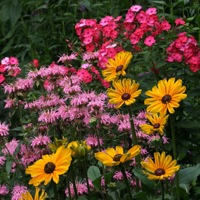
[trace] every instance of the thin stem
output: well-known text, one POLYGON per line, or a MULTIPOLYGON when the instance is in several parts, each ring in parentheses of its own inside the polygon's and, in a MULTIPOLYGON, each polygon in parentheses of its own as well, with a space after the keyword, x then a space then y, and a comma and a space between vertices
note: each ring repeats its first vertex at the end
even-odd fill
POLYGON ((165 196, 164 198, 165 194, 164 181, 162 179, 161 183, 162 193, 162 200, 164 200, 165 196))
POLYGON ((131 130, 132 134, 132 144, 135 145, 137 144, 137 138, 134 125, 133 120, 133 116, 132 111, 130 106, 128 106, 129 115, 130 119, 131 130))
POLYGON ((71 200, 71 194, 70 183, 69 178, 69 174, 68 172, 67 185, 69 198, 71 200))
POLYGON ((87 174, 87 156, 83 161, 84 172, 85 174, 86 181, 88 192, 88 200, 90 200, 90 189, 89 182, 87 174))
MULTIPOLYGON (((171 138, 172 136, 173 155, 174 159, 177 159, 177 155, 176 144, 176 138, 174 126, 174 121, 173 116, 171 113, 169 118, 170 120, 171 138)), ((177 172, 175 178, 176 190, 177 200, 180 200, 180 196, 179 185, 179 177, 177 172)))
POLYGON ((55 200, 59 200, 58 196, 57 187, 55 182, 53 182, 53 186, 54 194, 54 198, 55 200))
POLYGON ((77 188, 76 187, 75 178, 73 166, 73 162, 70 167, 71 168, 70 172, 71 170, 71 174, 73 186, 75 195, 75 199, 78 199, 77 188))
POLYGON ((126 187, 128 191, 129 200, 132 200, 132 197, 130 187, 127 176, 126 177, 126 173, 124 168, 121 164, 120 168, 121 166, 121 171, 123 175, 125 181, 126 187))

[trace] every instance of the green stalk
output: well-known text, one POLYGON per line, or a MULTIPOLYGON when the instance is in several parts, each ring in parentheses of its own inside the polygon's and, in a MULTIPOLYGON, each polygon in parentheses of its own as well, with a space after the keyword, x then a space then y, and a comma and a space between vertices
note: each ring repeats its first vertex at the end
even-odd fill
POLYGON ((71 170, 71 174, 73 186, 75 195, 75 199, 78 199, 78 195, 75 181, 75 176, 73 166, 73 162, 70 167, 71 168, 70 172, 71 170))
POLYGON ((125 179, 126 188, 128 191, 129 200, 132 200, 132 196, 131 192, 130 187, 127 176, 126 177, 126 173, 124 167, 121 165, 120 164, 122 175, 123 173, 124 181, 125 179))
POLYGON ((59 200, 58 195, 57 187, 55 182, 53 182, 53 186, 54 194, 54 198, 55 200, 59 200))
POLYGON ((71 194, 70 185, 69 178, 69 174, 68 172, 68 176, 67 180, 68 178, 67 182, 67 186, 68 190, 69 198, 71 200, 71 194))
POLYGON ((165 194, 164 181, 162 179, 161 183, 162 191, 162 200, 164 200, 165 196, 164 198, 165 194))
POLYGON ((88 192, 88 200, 90 200, 90 191, 89 182, 87 174, 87 156, 84 160, 83 158, 83 164, 84 170, 86 181, 88 192))
MULTIPOLYGON (((169 117, 170 121, 170 125, 171 133, 172 141, 173 151, 173 155, 174 159, 177 159, 177 155, 176 144, 176 138, 174 126, 174 121, 173 116, 171 113, 169 117)), ((176 173, 175 180, 176 190, 177 200, 180 200, 180 196, 179 185, 179 177, 177 171, 176 173)))

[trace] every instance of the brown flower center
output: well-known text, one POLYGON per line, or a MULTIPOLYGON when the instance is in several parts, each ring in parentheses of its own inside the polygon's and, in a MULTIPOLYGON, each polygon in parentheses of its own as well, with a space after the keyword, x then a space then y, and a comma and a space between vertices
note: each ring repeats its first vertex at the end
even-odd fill
POLYGON ((157 170, 153 173, 157 176, 160 176, 165 174, 165 170, 163 168, 160 168, 156 169, 157 170))
POLYGON ((123 69, 123 65, 119 65, 116 69, 116 73, 122 70, 123 69))
POLYGON ((131 95, 128 93, 124 93, 121 98, 123 99, 121 100, 126 100, 130 99, 131 95))
POLYGON ((157 124, 153 124, 155 125, 152 127, 156 129, 160 127, 160 123, 155 123, 157 124))
POLYGON ((113 161, 117 161, 115 162, 120 161, 120 159, 122 156, 122 154, 117 154, 113 157, 113 161))
POLYGON ((163 104, 166 104, 170 102, 172 98, 171 96, 167 94, 168 95, 163 96, 161 101, 162 101, 163 104))
POLYGON ((45 173, 49 174, 53 172, 54 171, 56 166, 55 165, 54 163, 50 162, 49 162, 45 164, 44 169, 45 173))

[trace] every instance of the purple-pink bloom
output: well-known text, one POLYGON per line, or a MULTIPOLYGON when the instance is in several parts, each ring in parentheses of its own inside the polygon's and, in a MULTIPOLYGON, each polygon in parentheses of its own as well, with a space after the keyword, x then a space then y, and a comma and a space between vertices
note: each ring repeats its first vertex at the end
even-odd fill
POLYGON ((27 187, 22 185, 15 185, 13 188, 12 192, 12 196, 11 200, 20 200, 18 199, 22 198, 22 194, 26 192, 27 191, 27 187))
POLYGON ((15 138, 13 139, 9 142, 4 145, 7 146, 3 148, 2 151, 4 154, 5 155, 9 154, 13 155, 17 147, 19 142, 18 143, 18 139, 17 141, 15 138))
POLYGON ((3 122, 2 124, 0 121, 0 136, 5 136, 9 135, 9 129, 8 125, 7 125, 3 122))
POLYGON ((5 187, 7 186, 3 184, 1 185, 0 186, 0 195, 5 195, 9 193, 9 191, 7 187, 5 187))

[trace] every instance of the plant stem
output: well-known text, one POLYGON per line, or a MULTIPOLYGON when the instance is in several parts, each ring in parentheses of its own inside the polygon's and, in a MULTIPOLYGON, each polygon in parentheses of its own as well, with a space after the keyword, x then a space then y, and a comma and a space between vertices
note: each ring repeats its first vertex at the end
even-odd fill
MULTIPOLYGON (((174 121, 173 116, 171 113, 169 117, 170 121, 170 125, 171 133, 172 141, 173 151, 173 155, 174 159, 177 159, 177 155, 176 144, 176 138, 174 126, 174 121)), ((179 185, 179 177, 177 172, 175 178, 176 190, 177 200, 180 200, 180 196, 179 185)))
POLYGON ((132 197, 130 187, 126 174, 124 167, 121 165, 120 168, 121 166, 121 171, 123 175, 125 181, 126 187, 127 191, 128 189, 129 200, 132 200, 132 197))
POLYGON ((78 199, 77 188, 76 189, 75 176, 73 166, 73 162, 70 167, 71 168, 70 172, 71 170, 71 174, 73 186, 75 195, 75 199, 78 199))
POLYGON ((67 177, 68 181, 67 179, 67 185, 69 198, 71 200, 71 192, 70 185, 69 176, 69 172, 68 174, 68 179, 67 177))
POLYGON ((54 194, 54 198, 55 200, 59 200, 58 196, 57 187, 55 182, 53 182, 53 186, 54 194))
POLYGON ((87 156, 83 161, 84 172, 85 174, 86 181, 88 192, 88 200, 90 200, 90 189, 89 182, 87 174, 87 156))
POLYGON ((162 193, 162 200, 164 200, 165 196, 164 198, 165 193, 164 182, 164 180, 161 181, 162 193))

